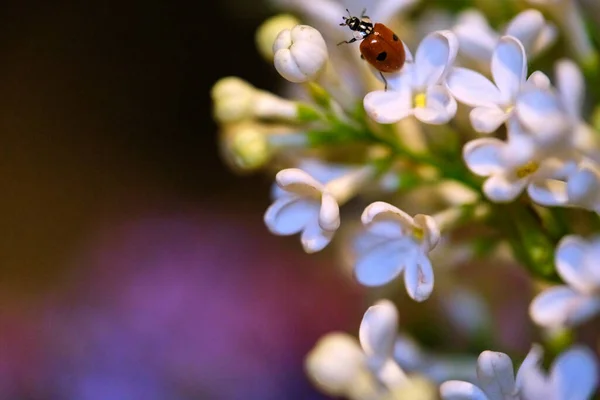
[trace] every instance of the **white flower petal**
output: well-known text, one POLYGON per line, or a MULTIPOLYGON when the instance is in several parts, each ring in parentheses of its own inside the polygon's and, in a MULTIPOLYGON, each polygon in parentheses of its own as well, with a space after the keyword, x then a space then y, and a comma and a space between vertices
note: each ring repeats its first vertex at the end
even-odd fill
POLYGON ((406 262, 407 251, 411 247, 400 247, 396 241, 389 241, 372 248, 364 253, 359 255, 354 270, 354 274, 358 282, 365 286, 379 286, 387 284, 396 278, 402 271, 406 262))
POLYGON ((324 192, 321 199, 321 204, 318 221, 321 228, 324 230, 332 232, 336 231, 340 225, 340 220, 339 207, 335 197, 328 192, 324 192))
POLYGON ((531 52, 538 38, 545 26, 545 20, 543 16, 539 11, 533 9, 529 9, 520 13, 511 20, 505 31, 505 34, 517 38, 522 44, 527 54, 531 55, 531 52))
POLYGON ((472 110, 469 116, 474 130, 480 133, 491 133, 496 131, 502 124, 508 120, 510 114, 496 106, 486 107, 477 107, 472 110))
POLYGON ((513 366, 511 359, 505 354, 500 352, 484 351, 479 355, 477 366, 477 370, 478 382, 481 388, 487 395, 490 399, 510 399, 515 391, 515 380, 513 366))
POLYGON ((476 10, 469 10, 461 13, 458 18, 458 22, 453 29, 459 41, 460 47, 459 49, 460 53, 475 60, 486 62, 490 60, 495 46, 499 39, 498 35, 488 24, 483 14, 476 10))
POLYGON ((288 192, 303 196, 307 196, 315 198, 320 197, 323 185, 308 174, 300 169, 296 168, 288 168, 278 172, 276 176, 276 182, 278 186, 288 192))
POLYGON ((564 132, 570 126, 570 122, 557 96, 549 90, 534 88, 530 88, 519 95, 516 104, 515 109, 520 121, 524 126, 528 130, 534 134, 542 133, 547 134, 556 134, 564 132))
POLYGON ((505 174, 496 174, 489 177, 483 185, 483 191, 489 199, 495 202, 510 202, 516 199, 521 194, 527 183, 527 181, 523 179, 517 180, 509 179, 505 174))
POLYGON ((520 376, 519 394, 523 400, 533 400, 544 399, 553 400, 554 398, 555 392, 549 379, 539 366, 535 367, 524 369, 520 376))
POLYGON ((334 235, 335 231, 325 231, 320 227, 316 218, 315 218, 307 224, 302 232, 301 237, 301 241, 303 248, 306 253, 314 253, 320 251, 326 247, 331 241, 334 235))
POLYGON ((393 358, 388 358, 380 368, 377 372, 377 376, 380 381, 388 388, 397 388, 404 385, 408 383, 408 379, 405 373, 393 358))
POLYGON ((580 116, 584 99, 585 87, 585 81, 582 73, 578 66, 572 61, 564 59, 557 62, 555 66, 555 74, 557 82, 557 87, 564 105, 567 111, 572 118, 578 119, 580 116))
POLYGON ((550 377, 557 399, 582 400, 590 399, 598 385, 598 368, 596 358, 593 352, 582 346, 577 346, 560 354, 554 362, 551 368, 550 377))
POLYGON ((569 287, 565 286, 558 286, 547 289, 535 297, 530 305, 529 312, 532 319, 536 324, 546 327, 553 328, 567 326, 574 326, 590 318, 600 310, 600 299, 587 296, 578 293, 569 287))
POLYGON ((540 71, 534 71, 529 77, 527 80, 527 83, 532 85, 540 89, 542 89, 547 90, 551 88, 551 82, 548 76, 542 72, 540 71))
POLYGON ((536 56, 544 51, 555 43, 559 34, 558 28, 553 24, 547 21, 533 45, 531 49, 531 55, 536 56))
POLYGON ((379 201, 370 204, 366 207, 361 216, 362 225, 368 225, 375 221, 389 220, 397 222, 406 229, 412 229, 414 225, 414 221, 412 217, 403 211, 388 203, 379 201))
POLYGON ((539 180, 535 179, 527 187, 527 191, 529 196, 535 203, 546 206, 564 206, 568 201, 566 187, 566 183, 562 181, 551 179, 539 180))
POLYGON ((515 381, 516 390, 520 390, 524 384, 527 374, 531 371, 535 371, 539 370, 541 363, 543 359, 543 349, 541 345, 537 344, 533 344, 529 352, 526 357, 521 364, 517 373, 515 381))
POLYGON ((384 124, 389 124, 397 122, 405 118, 413 113, 412 104, 412 94, 411 89, 405 86, 396 90, 380 91, 374 91, 367 94, 364 98, 363 103, 366 113, 375 121, 384 124))
POLYGON ((503 36, 496 47, 492 56, 491 67, 491 71, 495 82, 503 97, 503 103, 509 104, 513 102, 525 81, 527 69, 527 62, 525 52, 523 47, 519 40, 511 36, 503 36))
POLYGON ((565 282, 578 291, 582 293, 593 293, 597 288, 597 283, 594 278, 594 274, 586 268, 585 256, 590 245, 583 239, 575 235, 568 235, 561 239, 557 247, 555 255, 555 261, 557 272, 565 282))
POLYGON ((482 390, 476 386, 468 382, 458 381, 447 381, 440 386, 440 390, 441 396, 443 400, 490 400, 482 390))
POLYGON ((440 230, 434 218, 428 215, 418 214, 414 216, 414 222, 416 226, 422 229, 424 233, 423 240, 422 240, 425 245, 425 250, 428 251, 432 250, 437 244, 440 238, 440 230))
POLYGON ((362 347, 367 355, 379 357, 382 361, 392 356, 395 340, 398 333, 398 312, 395 306, 391 301, 385 299, 379 301, 374 305, 368 308, 363 317, 359 330, 359 339, 362 347))
POLYGON ((301 231, 309 222, 317 217, 318 213, 318 204, 312 201, 294 196, 288 196, 286 195, 276 200, 267 210, 264 216, 265 224, 272 233, 285 236, 292 235, 301 231))
POLYGON ((445 87, 437 85, 428 87, 426 98, 426 105, 422 108, 414 108, 414 116, 422 122, 435 125, 444 124, 451 120, 455 115, 457 110, 457 106, 456 102, 445 87))
POLYGON ((432 266, 428 258, 425 254, 418 252, 413 260, 406 260, 406 265, 404 273, 405 286, 410 297, 416 301, 421 302, 430 297, 434 284, 434 276, 432 266))
POLYGON ((446 71, 454 62, 458 49, 458 41, 453 32, 445 30, 433 32, 425 37, 420 44, 415 55, 415 79, 413 83, 414 87, 421 88, 439 83, 446 71))
POLYGON ((484 106, 491 107, 502 103, 502 98, 499 89, 488 79, 480 73, 464 68, 452 68, 447 78, 447 85, 452 95, 459 101, 470 106, 484 106))
POLYGON ((575 204, 590 208, 595 208, 599 199, 600 187, 600 176, 592 169, 587 167, 583 167, 568 177, 567 184, 567 193, 569 201, 575 204))
POLYGON ((482 138, 480 139, 476 139, 466 143, 463 148, 463 158, 468 168, 475 174, 481 176, 489 176, 498 173, 502 170, 501 150, 506 144, 497 138, 482 138))

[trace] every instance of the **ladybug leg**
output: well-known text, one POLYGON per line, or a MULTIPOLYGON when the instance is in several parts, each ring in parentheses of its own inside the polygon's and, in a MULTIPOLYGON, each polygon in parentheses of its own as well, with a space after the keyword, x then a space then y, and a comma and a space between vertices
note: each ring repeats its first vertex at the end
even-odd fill
POLYGON ((361 13, 361 19, 367 18, 365 19, 370 19, 370 17, 365 14, 366 12, 366 8, 364 8, 361 13))
POLYGON ((385 86, 384 85, 384 90, 387 91, 388 84, 386 79, 382 72, 381 71, 379 72, 381 77, 384 82, 385 86))
POLYGON ((358 40, 355 38, 353 38, 348 41, 344 41, 340 42, 337 44, 338 46, 342 44, 348 44, 356 42, 358 40))

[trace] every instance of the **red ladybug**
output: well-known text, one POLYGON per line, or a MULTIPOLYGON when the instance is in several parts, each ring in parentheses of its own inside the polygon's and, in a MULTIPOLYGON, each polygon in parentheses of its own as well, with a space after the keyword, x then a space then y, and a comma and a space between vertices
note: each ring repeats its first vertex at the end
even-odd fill
POLYGON ((349 17, 343 16, 344 22, 339 26, 347 26, 354 32, 354 36, 351 40, 339 42, 338 45, 346 43, 352 43, 358 40, 362 40, 360 47, 361 57, 378 70, 385 84, 385 88, 387 91, 387 82, 382 72, 390 73, 398 71, 404 66, 406 56, 403 44, 395 33, 385 25, 380 23, 373 24, 366 14, 364 9, 360 17, 352 16, 346 8, 349 17))

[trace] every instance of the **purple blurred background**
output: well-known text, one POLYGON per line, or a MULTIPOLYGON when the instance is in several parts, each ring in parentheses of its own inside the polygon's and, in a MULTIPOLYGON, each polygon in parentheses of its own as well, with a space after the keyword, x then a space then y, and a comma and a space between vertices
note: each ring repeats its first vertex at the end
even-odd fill
POLYGON ((238 178, 224 167, 217 153, 216 128, 210 116, 209 88, 219 77, 236 74, 265 89, 276 89, 276 73, 254 52, 253 29, 272 11, 258 7, 249 15, 247 2, 241 1, 242 9, 229 2, 88 2, 77 4, 47 2, 3 1, 0 13, 0 124, 0 210, 0 399, 43 399, 106 400, 117 399, 320 399, 303 374, 303 357, 321 335, 332 330, 355 331, 365 306, 361 290, 336 271, 332 251, 309 257, 302 253, 296 240, 270 236, 261 220, 268 203, 269 178, 260 176, 238 178))

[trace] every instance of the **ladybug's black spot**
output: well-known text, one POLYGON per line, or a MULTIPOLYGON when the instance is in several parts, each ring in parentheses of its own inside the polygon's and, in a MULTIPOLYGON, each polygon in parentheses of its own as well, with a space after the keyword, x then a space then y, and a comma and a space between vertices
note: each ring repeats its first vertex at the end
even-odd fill
POLYGON ((361 59, 363 59, 364 61, 365 58, 363 54, 360 55, 361 59))
POLYGON ((393 34, 393 39, 394 41, 398 41, 399 39, 397 35, 395 34, 393 34))
POLYGON ((387 57, 387 52, 384 51, 384 52, 379 53, 376 58, 377 58, 378 61, 384 61, 387 57))

